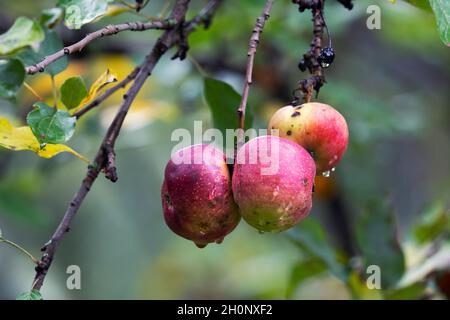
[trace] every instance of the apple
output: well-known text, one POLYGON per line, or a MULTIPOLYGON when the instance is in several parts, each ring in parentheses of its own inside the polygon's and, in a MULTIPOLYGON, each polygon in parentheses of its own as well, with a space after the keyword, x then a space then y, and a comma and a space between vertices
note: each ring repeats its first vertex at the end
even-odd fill
POLYGON ((316 162, 317 170, 317 174, 325 174, 334 168, 341 159, 347 148, 348 142, 348 128, 344 117, 336 110, 332 107, 326 104, 316 102, 312 102, 296 106, 286 106, 276 111, 269 122, 269 131, 272 129, 279 129, 279 136, 296 142, 310 152, 316 162))
POLYGON ((235 201, 239 207, 241 214, 245 221, 255 228, 263 232, 279 232, 290 228, 306 217, 312 208, 312 191, 316 169, 314 161, 309 153, 295 142, 275 136, 262 136, 251 140, 242 146, 238 151, 232 179, 232 188, 235 201))
POLYGON ((231 179, 225 156, 220 150, 210 145, 198 144, 180 150, 173 154, 165 169, 164 180, 161 192, 162 203, 165 221, 169 228, 180 236, 193 241, 199 247, 204 247, 209 243, 215 242, 219 243, 236 227, 240 220, 240 216, 231 191, 231 179))

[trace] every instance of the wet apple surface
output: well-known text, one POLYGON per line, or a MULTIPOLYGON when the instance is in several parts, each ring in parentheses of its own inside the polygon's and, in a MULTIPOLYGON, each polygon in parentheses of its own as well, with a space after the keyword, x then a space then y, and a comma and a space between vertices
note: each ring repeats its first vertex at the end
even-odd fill
POLYGON ((232 231, 240 221, 240 216, 231 192, 231 179, 225 159, 225 155, 217 148, 202 144, 187 147, 175 153, 167 164, 161 194, 164 217, 169 228, 177 234, 192 241, 199 247, 203 247, 212 242, 220 243, 226 235, 232 231))
POLYGON ((292 227, 308 215, 312 206, 312 191, 315 174, 315 162, 306 150, 292 141, 274 136, 262 136, 249 141, 238 151, 237 158, 233 174, 233 192, 235 200, 245 221, 262 232, 279 232, 292 227))
POLYGON ((297 106, 286 106, 278 110, 272 117, 269 123, 269 130, 274 129, 279 129, 279 136, 296 142, 310 152, 316 162, 317 170, 317 174, 321 174, 331 170, 338 164, 347 149, 348 141, 348 129, 347 124, 344 118, 339 112, 329 105, 315 102, 311 103, 307 103, 297 106))

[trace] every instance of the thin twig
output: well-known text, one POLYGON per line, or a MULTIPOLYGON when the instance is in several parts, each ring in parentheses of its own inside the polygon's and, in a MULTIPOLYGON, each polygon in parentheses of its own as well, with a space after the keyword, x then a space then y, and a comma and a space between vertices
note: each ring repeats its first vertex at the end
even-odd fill
MULTIPOLYGON (((179 44, 184 40, 185 30, 180 30, 180 28, 173 28, 164 32, 162 36, 158 39, 151 52, 140 67, 133 83, 124 96, 124 100, 120 108, 107 131, 93 163, 88 169, 86 176, 83 180, 79 189, 71 201, 59 225, 48 243, 42 248, 43 254, 36 268, 36 274, 33 283, 33 290, 40 290, 47 274, 49 268, 52 264, 57 247, 70 227, 72 221, 76 215, 84 199, 101 171, 106 169, 111 170, 114 165, 115 157, 110 153, 114 151, 115 143, 121 129, 124 120, 132 103, 146 80, 151 74, 155 66, 163 55, 171 48, 179 44)), ((190 0, 177 0, 174 5, 170 18, 178 25, 183 24, 186 28, 190 27, 190 30, 194 30, 195 26, 191 24, 184 24, 184 21, 190 0)), ((210 0, 210 2, 220 3, 222 0, 210 0)), ((214 10, 218 6, 213 6, 214 10)))
POLYGON ((47 66, 66 55, 81 51, 83 49, 91 42, 99 38, 106 36, 114 35, 120 32, 128 30, 131 31, 143 31, 153 29, 171 29, 174 25, 174 21, 168 20, 148 22, 145 23, 141 22, 132 22, 115 25, 109 25, 101 29, 87 35, 81 40, 76 43, 64 48, 53 54, 46 57, 40 62, 32 66, 25 67, 28 74, 35 74, 39 72, 43 72, 47 66))
POLYGON ((352 0, 338 0, 338 2, 340 2, 343 6, 349 10, 353 9, 353 5, 352 0))
MULTIPOLYGON (((304 102, 308 102, 311 100, 314 90, 318 94, 321 88, 326 82, 323 70, 319 62, 319 58, 322 48, 322 40, 324 32, 325 22, 323 16, 324 4, 325 0, 293 0, 293 2, 299 5, 299 11, 302 12, 307 9, 311 10, 313 19, 313 39, 311 42, 309 51, 304 54, 302 62, 306 68, 307 68, 311 75, 310 77, 299 81, 299 85, 297 91, 303 92, 303 98, 304 102)), ((294 104, 299 104, 298 97, 295 96, 294 104)))
POLYGON ((304 94, 304 102, 308 102, 311 100, 314 89, 318 94, 325 81, 324 73, 318 59, 320 55, 322 47, 322 39, 325 25, 323 17, 323 5, 324 0, 319 0, 317 5, 311 9, 313 18, 313 39, 310 46, 310 49, 304 56, 305 61, 307 61, 311 75, 312 76, 300 82, 300 88, 304 94))
POLYGON ((38 259, 34 257, 31 253, 19 245, 14 242, 0 237, 0 243, 4 243, 9 245, 17 249, 31 259, 32 262, 37 265, 39 261, 38 259))
MULTIPOLYGON (((238 125, 242 132, 245 128, 245 115, 247 103, 249 92, 250 87, 252 83, 252 79, 254 60, 257 48, 260 41, 260 37, 266 22, 269 18, 272 7, 274 0, 267 0, 261 14, 257 19, 252 35, 249 42, 247 63, 245 80, 243 89, 242 98, 237 112, 238 116, 239 123, 238 125)), ((237 150, 245 142, 238 139, 237 150)))
POLYGON ((120 89, 122 89, 126 87, 130 82, 134 80, 138 73, 140 69, 139 67, 136 67, 127 77, 120 82, 118 83, 114 86, 106 90, 100 95, 83 108, 73 114, 78 119, 92 109, 98 106, 98 105, 120 89))
POLYGON ((58 103, 58 97, 57 88, 55 80, 55 78, 52 74, 51 77, 51 79, 52 91, 54 107, 56 108, 58 103))
POLYGON ((35 96, 38 100, 42 101, 43 99, 27 82, 24 82, 23 84, 25 88, 35 96))

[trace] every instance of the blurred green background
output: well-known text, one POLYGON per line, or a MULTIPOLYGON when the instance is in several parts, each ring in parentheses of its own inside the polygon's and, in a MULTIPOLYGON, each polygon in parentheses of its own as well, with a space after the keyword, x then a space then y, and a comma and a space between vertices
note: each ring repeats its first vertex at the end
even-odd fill
MULTIPOLYGON (((219 245, 210 245, 200 250, 190 242, 173 234, 164 223, 159 199, 164 167, 176 142, 169 140, 175 128, 193 129, 193 120, 202 120, 212 127, 210 112, 203 95, 203 75, 226 81, 241 93, 248 42, 256 17, 260 14, 264 1, 246 1, 225 1, 207 32, 200 28, 190 36, 189 60, 181 62, 163 58, 139 95, 117 144, 118 184, 99 177, 59 249, 42 291, 46 299, 212 299, 221 298, 316 299, 381 298, 380 293, 363 289, 364 267, 370 261, 380 264, 390 290, 382 294, 386 298, 397 289, 419 283, 421 287, 403 298, 444 297, 442 285, 450 267, 449 233, 450 167, 450 60, 449 49, 440 40, 433 15, 403 2, 376 1, 381 8, 381 30, 369 30, 366 26, 368 1, 356 1, 353 11, 348 11, 336 1, 327 0, 325 13, 337 59, 326 72, 327 84, 322 88, 318 100, 333 106, 346 117, 350 132, 350 146, 345 156, 330 178, 318 178, 311 217, 297 229, 285 234, 260 234, 243 222, 219 245), (70 291, 66 287, 66 267, 79 264, 82 274, 82 289, 70 291)), ((19 243, 38 256, 40 247, 49 239, 86 172, 86 164, 66 153, 49 160, 40 158, 30 152, 14 152, 0 148, 0 226, 4 237, 19 243)), ((300 13, 290 1, 276 1, 257 53, 249 104, 254 116, 254 128, 264 128, 273 111, 290 102, 298 80, 308 76, 297 69, 298 60, 308 48, 312 33, 310 12, 300 13)), ((142 33, 126 32, 91 43, 82 53, 70 56, 68 69, 55 77, 59 87, 69 76, 82 75, 90 84, 108 67, 114 69, 122 79, 145 56, 160 32, 148 31, 142 33)), ((0 298, 11 299, 29 289, 34 275, 33 265, 20 253, 2 244, 0 248, 0 298)), ((79 122, 75 136, 68 144, 74 149, 92 159, 123 92, 119 93, 79 122)), ((36 17, 42 9, 54 6, 54 1, 1 1, 0 30, 4 33, 18 16, 36 17)), ((0 116, 21 125, 35 98, 23 87, 15 101, 0 101, 0 116)), ((66 44, 75 42, 88 32, 109 24, 144 19, 130 12, 113 17, 107 17, 73 32, 60 25, 57 29, 66 44)), ((47 74, 26 77, 26 81, 40 96, 51 99, 51 81, 47 74)), ((151 0, 142 14, 156 16, 168 1, 151 0)), ((194 15, 207 1, 193 0, 189 16, 194 15)))

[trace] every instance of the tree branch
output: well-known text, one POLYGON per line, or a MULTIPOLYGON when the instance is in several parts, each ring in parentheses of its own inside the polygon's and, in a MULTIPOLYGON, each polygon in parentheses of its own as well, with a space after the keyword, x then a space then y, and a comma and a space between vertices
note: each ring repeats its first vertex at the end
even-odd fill
MULTIPOLYGON (((184 21, 190 0, 177 0, 173 8, 170 18, 172 21, 176 21, 177 26, 183 25, 187 29, 189 25, 189 32, 175 28, 170 29, 164 32, 162 36, 158 39, 152 50, 138 70, 133 83, 124 96, 124 100, 120 108, 108 129, 93 163, 88 169, 86 176, 83 180, 79 189, 71 201, 59 225, 48 243, 42 248, 43 254, 36 268, 36 273, 32 288, 39 291, 42 286, 48 271, 53 261, 57 247, 70 227, 72 221, 76 215, 84 199, 101 171, 106 171, 106 175, 116 179, 114 146, 121 129, 124 120, 132 103, 146 80, 151 74, 154 68, 162 56, 171 48, 180 43, 183 39, 183 31, 187 36, 190 31, 194 30, 196 25, 204 20, 196 19, 200 22, 184 24, 184 21)), ((216 4, 210 10, 202 14, 211 14, 222 0, 210 0, 216 4)))
POLYGON ((340 2, 343 6, 349 10, 353 9, 353 5, 352 0, 338 0, 338 2, 340 2))
POLYGON ((83 108, 73 114, 78 119, 86 113, 99 105, 113 94, 119 90, 125 88, 129 83, 135 79, 140 70, 140 67, 136 67, 127 77, 118 83, 114 86, 106 90, 100 95, 83 108))
POLYGON ((318 60, 321 53, 322 45, 322 40, 325 24, 323 18, 323 1, 319 0, 317 5, 311 9, 313 18, 313 39, 310 46, 310 50, 304 54, 304 60, 312 76, 304 80, 300 81, 300 89, 304 94, 304 102, 308 102, 311 100, 314 89, 318 94, 325 81, 325 79, 322 68, 318 60))
POLYGON ((143 31, 153 29, 168 29, 173 28, 174 24, 173 20, 168 19, 168 20, 148 22, 147 23, 139 22, 131 22, 115 25, 109 25, 101 29, 86 35, 83 39, 76 43, 64 48, 53 54, 46 57, 40 62, 32 66, 26 67, 26 74, 35 74, 39 72, 43 72, 47 66, 66 55, 81 51, 83 49, 91 42, 99 38, 116 34, 120 32, 128 30, 131 31, 143 31))
MULTIPOLYGON (((238 116, 239 127, 242 135, 245 128, 245 115, 249 92, 250 87, 252 83, 253 68, 255 55, 256 53, 257 47, 260 41, 260 37, 266 22, 269 18, 272 7, 274 0, 267 0, 260 16, 257 18, 256 23, 249 41, 248 53, 246 54, 248 55, 245 80, 243 89, 242 98, 237 112, 238 116)), ((238 139, 237 149, 244 143, 243 139, 238 139)))
MULTIPOLYGON (((324 4, 325 0, 293 0, 293 3, 299 5, 299 11, 302 12, 309 8, 312 12, 313 30, 313 39, 311 42, 309 51, 304 54, 302 59, 299 64, 300 69, 305 72, 307 68, 311 75, 309 78, 299 81, 298 89, 293 92, 298 91, 303 92, 303 98, 304 102, 308 102, 311 100, 314 90, 318 94, 321 88, 326 82, 322 67, 319 61, 319 58, 321 54, 322 46, 322 40, 324 32, 325 24, 323 16, 324 4)), ((292 102, 295 104, 299 103, 299 98, 294 95, 296 99, 292 102)))

